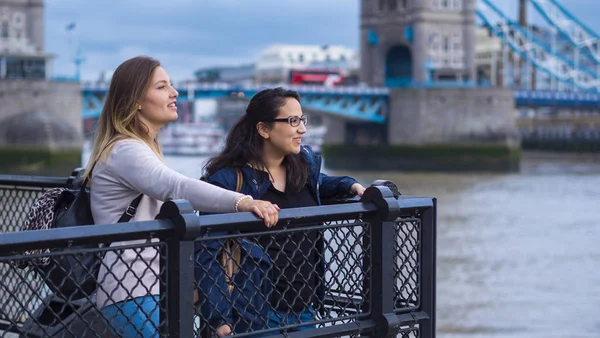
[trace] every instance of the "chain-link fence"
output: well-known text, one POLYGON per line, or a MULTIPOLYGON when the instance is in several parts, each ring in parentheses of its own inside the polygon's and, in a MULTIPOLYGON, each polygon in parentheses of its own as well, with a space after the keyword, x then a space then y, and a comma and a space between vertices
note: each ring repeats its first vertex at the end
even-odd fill
MULTIPOLYGON (((19 231, 29 208, 39 193, 53 184, 9 184, 0 177, 0 195, 5 202, 0 208, 4 232, 0 248, 0 337, 11 337, 12 333, 24 337, 157 337, 161 336, 206 337, 229 334, 244 337, 284 336, 288 335, 346 337, 372 336, 435 337, 435 200, 428 198, 397 198, 386 187, 368 188, 362 201, 307 209, 303 208, 281 210, 279 226, 268 229, 251 214, 228 214, 196 217, 188 203, 175 201, 165 203, 156 221, 138 222, 94 228, 79 227, 45 230, 45 236, 19 231), (71 277, 82 274, 81 267, 93 278, 84 282, 71 277)), ((68 181, 55 179, 55 183, 68 181)))
POLYGON ((207 237, 196 241, 196 278, 200 287, 196 309, 200 318, 198 330, 207 338, 224 325, 237 334, 261 330, 265 332, 293 331, 341 324, 364 317, 369 313, 365 300, 364 282, 370 273, 369 247, 364 246, 365 238, 370 232, 370 224, 358 219, 316 223, 299 223, 287 229, 279 229, 235 236, 207 237))
POLYGON ((395 223, 394 227, 396 238, 394 249, 396 259, 396 263, 394 269, 395 291, 395 312, 405 312, 415 310, 419 308, 420 292, 419 286, 420 274, 420 264, 419 257, 421 248, 420 243, 420 227, 421 221, 417 218, 398 218, 395 223))
MULTIPOLYGON (((28 311, 41 305, 41 300, 48 296, 50 291, 36 273, 15 271, 14 266, 0 260, 0 277, 3 282, 0 289, 0 327, 8 325, 23 324, 29 317, 28 311), (28 305, 26 309, 22 304, 28 305)), ((45 191, 51 188, 68 186, 68 178, 35 177, 2 175, 0 179, 0 234, 5 233, 20 231, 26 219, 28 211, 39 196, 45 191)))
POLYGON ((161 325, 166 328, 168 324, 165 316, 160 320, 160 310, 161 295, 159 290, 164 288, 164 264, 160 263, 160 252, 165 243, 147 243, 143 240, 136 244, 123 245, 117 248, 79 249, 69 249, 64 251, 55 247, 51 252, 29 255, 23 255, 17 252, 9 256, 0 257, 0 265, 3 271, 0 277, 0 325, 5 334, 0 333, 0 337, 10 337, 6 332, 18 333, 25 337, 120 337, 129 332, 140 333, 145 331, 160 332, 161 325), (85 292, 82 285, 69 286, 75 276, 79 274, 74 270, 83 266, 92 279, 88 283, 94 283, 93 291, 85 292), (128 303, 118 303, 129 299, 128 303), (137 313, 129 317, 128 313, 137 313))
POLYGON ((19 231, 26 220, 27 213, 37 198, 45 191, 51 188, 58 187, 65 187, 70 183, 69 178, 35 177, 4 175, 0 175, 0 233, 19 231))

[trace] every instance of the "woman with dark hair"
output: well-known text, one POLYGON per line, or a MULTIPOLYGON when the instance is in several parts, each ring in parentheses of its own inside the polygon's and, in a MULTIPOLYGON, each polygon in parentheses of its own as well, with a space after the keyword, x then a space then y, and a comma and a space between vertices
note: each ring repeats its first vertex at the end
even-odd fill
MULTIPOLYGON (((351 177, 331 177, 321 173, 321 158, 308 147, 302 145, 302 137, 306 132, 307 116, 303 115, 299 96, 296 92, 279 88, 262 90, 252 98, 243 117, 239 120, 228 134, 223 151, 209 160, 205 166, 205 179, 210 183, 231 190, 236 190, 238 171, 242 175, 241 193, 270 202, 282 209, 289 208, 317 206, 321 204, 321 198, 342 198, 363 194, 365 188, 351 177)), ((270 311, 267 317, 269 328, 314 321, 315 310, 323 301, 316 296, 316 290, 323 287, 323 277, 317 266, 324 262, 318 243, 321 238, 321 231, 308 231, 274 236, 259 236, 259 242, 273 262, 272 274, 274 289, 269 300, 270 311)), ((219 335, 229 334, 232 325, 231 318, 221 318, 219 335)))

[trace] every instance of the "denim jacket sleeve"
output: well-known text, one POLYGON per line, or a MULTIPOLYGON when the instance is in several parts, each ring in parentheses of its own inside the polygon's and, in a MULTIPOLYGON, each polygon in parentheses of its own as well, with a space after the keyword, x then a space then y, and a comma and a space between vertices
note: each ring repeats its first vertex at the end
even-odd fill
POLYGON ((353 196, 355 194, 350 193, 350 189, 353 184, 358 182, 354 178, 346 176, 329 176, 320 172, 319 182, 320 180, 320 198, 345 198, 353 196))

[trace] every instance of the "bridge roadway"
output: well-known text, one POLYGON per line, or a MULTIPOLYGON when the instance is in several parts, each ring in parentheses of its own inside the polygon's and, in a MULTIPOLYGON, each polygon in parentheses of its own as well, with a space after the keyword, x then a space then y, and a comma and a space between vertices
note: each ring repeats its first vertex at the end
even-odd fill
MULTIPOLYGON (((387 115, 389 110, 388 101, 390 89, 361 86, 348 87, 300 86, 284 85, 285 87, 299 92, 303 99, 303 104, 306 108, 333 114, 349 119, 354 119, 379 123, 386 123, 387 115)), ((587 110, 600 109, 600 93, 586 92, 564 92, 544 90, 515 90, 514 95, 516 108, 544 108, 542 107, 587 110)), ((249 98, 264 88, 276 86, 256 85, 212 84, 196 84, 185 87, 179 87, 179 99, 185 101, 200 98, 219 98, 228 97, 249 98)), ((82 89, 83 107, 82 115, 84 119, 99 117, 108 88, 107 85, 93 85, 85 84, 82 89)))

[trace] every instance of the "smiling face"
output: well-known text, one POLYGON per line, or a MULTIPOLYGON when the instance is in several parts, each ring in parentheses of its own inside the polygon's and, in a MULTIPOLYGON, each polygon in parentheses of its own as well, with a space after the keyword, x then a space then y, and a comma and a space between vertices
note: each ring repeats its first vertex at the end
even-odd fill
POLYGON ((297 126, 292 126, 288 121, 289 118, 296 119, 300 119, 303 115, 299 101, 293 98, 287 98, 285 104, 279 108, 279 113, 276 119, 280 119, 285 121, 268 122, 271 126, 264 123, 259 123, 257 127, 264 140, 263 145, 263 151, 282 156, 293 154, 297 154, 301 151, 302 137, 307 131, 306 126, 302 120, 297 126))
POLYGON ((141 120, 150 128, 156 132, 164 125, 177 119, 178 115, 177 113, 176 100, 178 93, 172 85, 169 77, 164 68, 159 66, 153 72, 143 100, 138 105, 138 110, 141 120))

